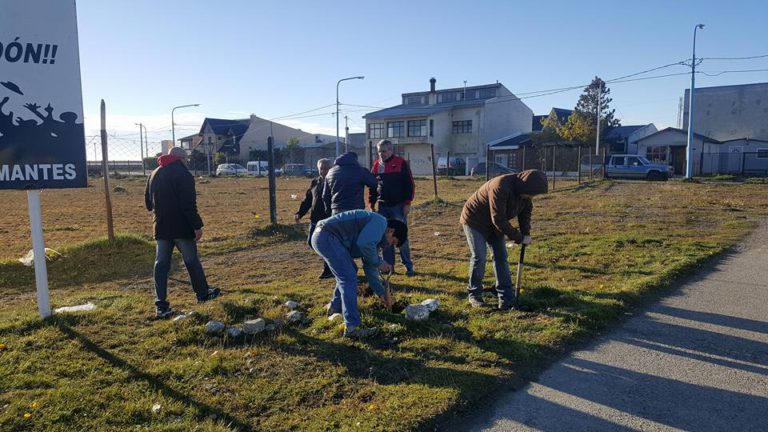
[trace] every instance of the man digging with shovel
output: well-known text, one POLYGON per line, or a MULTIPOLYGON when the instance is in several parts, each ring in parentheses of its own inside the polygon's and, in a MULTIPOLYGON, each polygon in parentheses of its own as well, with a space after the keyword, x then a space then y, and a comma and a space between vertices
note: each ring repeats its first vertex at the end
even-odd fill
POLYGON ((518 244, 527 245, 531 243, 530 226, 533 196, 547 193, 548 187, 546 175, 540 170, 527 170, 516 174, 509 174, 496 177, 483 184, 465 203, 460 218, 467 240, 471 255, 469 271, 468 300, 473 307, 480 307, 484 305, 482 283, 485 271, 487 245, 491 247, 494 260, 494 270, 496 278, 496 291, 498 298, 498 308, 502 310, 520 309, 512 284, 505 241, 505 237, 518 244), (510 219, 517 217, 519 229, 514 228, 510 223, 510 219))

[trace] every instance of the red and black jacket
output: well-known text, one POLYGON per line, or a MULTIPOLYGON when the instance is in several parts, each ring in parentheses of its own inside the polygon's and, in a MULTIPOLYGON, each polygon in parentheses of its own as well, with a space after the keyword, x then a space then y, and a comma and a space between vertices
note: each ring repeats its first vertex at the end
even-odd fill
POLYGON ((369 204, 372 205, 378 202, 380 206, 394 206, 400 204, 410 205, 414 197, 415 189, 415 185, 410 168, 407 161, 401 157, 394 155, 383 162, 384 166, 383 172, 380 172, 380 164, 382 163, 378 158, 374 163, 371 171, 377 178, 378 186, 375 190, 371 189, 369 195, 369 204))

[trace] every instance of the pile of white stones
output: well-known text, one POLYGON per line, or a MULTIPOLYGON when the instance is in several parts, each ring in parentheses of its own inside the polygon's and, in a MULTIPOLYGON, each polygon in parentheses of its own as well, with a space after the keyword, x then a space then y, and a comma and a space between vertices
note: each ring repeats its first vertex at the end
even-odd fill
MULTIPOLYGON (((241 326, 236 325, 228 326, 222 322, 213 320, 206 323, 205 328, 206 333, 216 335, 226 332, 229 337, 236 338, 244 334, 252 336, 267 331, 274 331, 282 325, 282 321, 278 320, 273 323, 269 324, 262 318, 257 318, 244 321, 241 326)), ((290 300, 283 304, 289 311, 286 315, 286 321, 290 323, 297 323, 305 320, 304 314, 296 309, 299 307, 299 302, 290 300)), ((194 312, 187 313, 174 318, 174 321, 180 321, 192 316, 194 312)))
POLYGON ((428 299, 423 301, 419 304, 414 304, 406 306, 405 311, 405 315, 408 320, 420 321, 427 320, 431 312, 433 312, 438 309, 439 305, 439 301, 436 299, 428 299))

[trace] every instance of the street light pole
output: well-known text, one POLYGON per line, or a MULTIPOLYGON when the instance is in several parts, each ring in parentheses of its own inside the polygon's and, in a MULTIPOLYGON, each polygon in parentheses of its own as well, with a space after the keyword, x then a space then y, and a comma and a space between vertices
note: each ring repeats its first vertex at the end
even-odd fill
POLYGON ((188 104, 186 105, 177 106, 173 108, 172 109, 172 131, 173 147, 175 147, 176 146, 175 133, 174 111, 179 108, 192 107, 196 107, 200 105, 198 104, 188 104))
MULTIPOLYGON (((144 145, 144 139, 142 133, 144 128, 145 129, 144 125, 141 123, 134 123, 140 127, 140 131, 141 161, 143 171, 143 175, 146 176, 146 166, 145 162, 144 145)), ((148 155, 145 156, 148 157, 148 155)))
POLYGON ((697 29, 704 29, 704 24, 697 24, 694 29, 693 42, 693 49, 691 67, 691 84, 689 98, 689 107, 688 128, 686 154, 686 169, 685 178, 690 178, 694 175, 693 162, 693 155, 694 135, 693 122, 694 100, 695 78, 695 73, 696 59, 695 55, 696 39, 697 29))
POLYGON ((364 79, 364 76, 357 76, 351 77, 341 79, 337 81, 336 92, 336 139, 335 152, 337 158, 339 155, 339 84, 343 81, 357 79, 364 79))

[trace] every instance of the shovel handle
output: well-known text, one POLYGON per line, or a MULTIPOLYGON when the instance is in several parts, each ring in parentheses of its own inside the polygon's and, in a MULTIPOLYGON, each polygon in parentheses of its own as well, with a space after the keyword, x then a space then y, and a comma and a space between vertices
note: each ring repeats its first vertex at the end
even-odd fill
POLYGON ((515 287, 514 294, 514 300, 517 305, 519 298, 520 294, 520 290, 522 275, 524 260, 526 246, 525 244, 521 244, 520 252, 517 271, 515 287))

